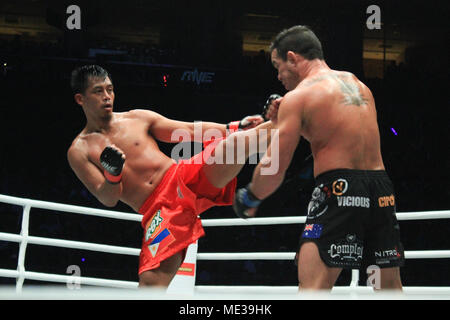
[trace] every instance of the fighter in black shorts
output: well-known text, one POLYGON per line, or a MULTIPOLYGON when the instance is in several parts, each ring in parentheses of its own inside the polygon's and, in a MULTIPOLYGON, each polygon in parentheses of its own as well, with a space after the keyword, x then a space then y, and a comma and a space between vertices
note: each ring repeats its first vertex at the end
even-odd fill
POLYGON ((400 267, 405 261, 395 214, 395 198, 392 184, 387 175, 381 153, 381 147, 375 102, 370 89, 349 72, 332 70, 325 62, 320 41, 310 29, 304 26, 295 26, 279 33, 270 47, 272 64, 278 70, 278 78, 289 92, 285 94, 279 105, 276 119, 271 119, 277 132, 272 138, 269 148, 255 169, 251 182, 248 186, 237 191, 233 206, 237 215, 244 218, 254 216, 260 202, 274 192, 281 185, 299 142, 302 137, 310 142, 314 163, 314 175, 317 183, 309 205, 307 221, 301 237, 301 245, 298 252, 298 276, 300 289, 332 289, 343 268, 358 268, 362 262, 379 266, 378 281, 380 289, 401 289, 400 267), (278 172, 269 175, 263 173, 266 166, 278 167, 278 172))

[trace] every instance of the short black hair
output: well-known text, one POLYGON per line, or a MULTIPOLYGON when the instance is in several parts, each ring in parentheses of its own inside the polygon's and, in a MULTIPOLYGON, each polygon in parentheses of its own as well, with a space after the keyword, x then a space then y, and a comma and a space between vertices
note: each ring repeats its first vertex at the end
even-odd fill
POLYGON ((275 38, 270 47, 270 52, 276 49, 279 57, 285 61, 287 60, 287 51, 292 51, 301 55, 308 60, 318 59, 322 60, 324 59, 322 47, 320 40, 318 38, 310 28, 306 26, 298 25, 282 31, 275 38))
POLYGON ((80 93, 84 93, 87 88, 89 84, 89 80, 91 77, 98 78, 106 79, 108 77, 112 81, 111 75, 105 69, 100 66, 96 65, 84 65, 73 70, 71 74, 71 87, 74 94, 80 93))

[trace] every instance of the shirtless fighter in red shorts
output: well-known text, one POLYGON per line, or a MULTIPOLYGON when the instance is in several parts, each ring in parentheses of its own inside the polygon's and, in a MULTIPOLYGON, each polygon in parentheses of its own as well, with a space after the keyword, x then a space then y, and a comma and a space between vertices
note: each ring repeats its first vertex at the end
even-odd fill
MULTIPOLYGON (((236 187, 236 176, 245 164, 221 162, 207 163, 205 154, 217 157, 226 157, 227 146, 243 135, 259 133, 259 129, 271 129, 271 121, 264 122, 262 116, 249 116, 238 122, 233 122, 228 125, 202 121, 202 130, 215 129, 220 132, 225 139, 216 140, 190 160, 175 161, 160 151, 155 140, 175 143, 181 141, 172 134, 176 130, 183 130, 195 142, 194 123, 171 120, 149 110, 133 110, 121 113, 112 112, 115 96, 111 77, 106 70, 96 65, 82 67, 73 71, 71 82, 75 100, 82 108, 87 120, 86 126, 74 140, 67 153, 69 164, 77 176, 91 193, 105 206, 112 207, 120 200, 137 212, 143 215, 142 224, 144 232, 139 268, 139 286, 168 286, 182 263, 187 246, 203 236, 204 232, 198 215, 213 206, 231 205, 236 187)), ((247 146, 244 151, 246 160, 250 155, 247 146)))

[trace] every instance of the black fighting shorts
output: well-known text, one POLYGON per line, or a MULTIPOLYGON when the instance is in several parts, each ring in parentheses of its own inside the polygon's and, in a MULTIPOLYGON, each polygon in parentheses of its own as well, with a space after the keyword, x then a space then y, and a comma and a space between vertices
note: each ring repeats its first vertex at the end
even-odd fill
POLYGON ((373 171, 342 169, 337 169, 320 174, 316 179, 316 183, 308 209, 308 213, 304 229, 300 240, 299 249, 304 242, 313 241, 318 246, 321 258, 327 266, 332 267, 359 269, 362 262, 367 266, 376 264, 379 268, 404 266, 404 250, 400 240, 400 231, 396 216, 395 197, 392 183, 385 170, 373 171))

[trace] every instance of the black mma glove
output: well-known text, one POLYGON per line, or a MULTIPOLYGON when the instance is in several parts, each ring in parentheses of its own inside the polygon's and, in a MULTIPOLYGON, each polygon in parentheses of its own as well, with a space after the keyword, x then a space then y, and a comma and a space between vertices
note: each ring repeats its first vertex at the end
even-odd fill
POLYGON ((235 196, 233 204, 233 208, 237 216, 244 219, 251 217, 245 212, 250 208, 255 208, 259 206, 262 201, 257 198, 250 190, 248 184, 245 188, 241 188, 237 190, 235 196))
POLYGON ((248 116, 239 121, 233 121, 227 124, 226 126, 227 132, 228 130, 231 134, 232 133, 236 131, 247 129, 246 128, 254 123, 255 118, 258 118, 262 120, 260 115, 256 115, 252 116, 248 116))
POLYGON ((277 94, 271 94, 267 100, 263 108, 262 114, 261 114, 264 119, 267 120, 269 120, 266 118, 266 114, 270 106, 273 101, 279 98, 281 98, 283 97, 277 94))
POLYGON ((104 170, 104 174, 107 181, 113 184, 116 184, 121 182, 122 175, 122 171, 125 160, 122 153, 113 147, 107 146, 103 151, 100 156, 100 162, 104 170))

